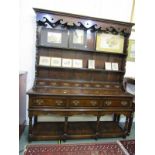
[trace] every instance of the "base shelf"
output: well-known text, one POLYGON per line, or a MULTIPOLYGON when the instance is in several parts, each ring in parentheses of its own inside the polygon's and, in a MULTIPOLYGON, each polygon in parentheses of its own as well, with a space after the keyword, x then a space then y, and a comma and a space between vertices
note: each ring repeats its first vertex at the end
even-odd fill
POLYGON ((72 139, 91 138, 110 137, 116 137, 125 136, 125 132, 122 129, 117 122, 107 121, 109 122, 100 122, 100 126, 98 132, 96 132, 96 122, 68 122, 68 127, 65 134, 64 129, 64 122, 40 122, 34 125, 32 129, 32 134, 29 134, 29 140, 50 140, 61 139, 63 140, 68 139, 72 139))

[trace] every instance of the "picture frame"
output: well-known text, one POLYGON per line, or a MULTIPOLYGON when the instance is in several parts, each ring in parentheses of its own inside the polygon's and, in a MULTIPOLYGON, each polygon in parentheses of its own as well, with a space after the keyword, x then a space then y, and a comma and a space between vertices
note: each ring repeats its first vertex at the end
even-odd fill
POLYGON ((119 69, 118 63, 114 62, 113 61, 111 65, 112 69, 113 70, 118 71, 119 69))
POLYGON ((72 67, 72 59, 70 59, 62 58, 62 67, 72 67))
POLYGON ((112 67, 111 62, 105 62, 105 70, 112 70, 112 67))
POLYGON ((73 66, 71 67, 76 68, 83 68, 83 60, 81 59, 73 59, 73 66))
POLYGON ((95 60, 88 60, 88 68, 91 69, 95 69, 95 60))
POLYGON ((129 39, 128 46, 128 54, 127 61, 135 62, 135 40, 131 39, 129 39))
POLYGON ((116 35, 109 33, 99 32, 97 33, 96 44, 96 50, 99 51, 110 52, 119 53, 123 53, 124 43, 124 37, 120 35, 116 35))
POLYGON ((51 57, 51 66, 54 67, 61 67, 61 58, 59 57, 51 57))
POLYGON ((66 30, 53 29, 49 28, 44 28, 44 27, 40 29, 38 37, 38 45, 48 47, 56 47, 67 48, 68 46, 68 31, 66 30))
POLYGON ((86 38, 87 40, 86 35, 86 30, 81 29, 77 29, 75 30, 71 29, 69 33, 70 33, 69 38, 69 48, 78 49, 87 49, 86 38))
POLYGON ((50 66, 50 57, 42 56, 40 56, 39 59, 39 65, 42 66, 50 66))

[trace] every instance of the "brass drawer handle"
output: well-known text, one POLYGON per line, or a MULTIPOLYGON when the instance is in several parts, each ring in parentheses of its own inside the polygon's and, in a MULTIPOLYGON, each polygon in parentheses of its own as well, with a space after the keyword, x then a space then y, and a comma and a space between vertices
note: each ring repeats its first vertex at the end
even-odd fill
POLYGON ((84 84, 85 87, 89 87, 91 85, 87 84, 84 84))
POLYGON ((56 100, 56 104, 59 106, 64 102, 61 100, 56 100))
POLYGON ((81 84, 75 84, 75 86, 79 86, 81 84))
POLYGON ((121 101, 121 105, 125 106, 129 103, 127 101, 121 101))
POLYGON ((112 102, 110 101, 105 101, 105 104, 108 106, 112 104, 112 102))
POLYGON ((115 88, 120 88, 120 86, 119 85, 115 85, 115 88))
POLYGON ((63 83, 64 86, 69 86, 69 84, 67 83, 63 83))
POLYGON ((42 105, 44 102, 45 101, 41 99, 37 99, 36 102, 38 105, 42 105))
POLYGON ((73 103, 76 107, 79 103, 79 101, 78 100, 74 100, 73 103))
POLYGON ((40 85, 45 85, 45 82, 39 82, 40 85))
POLYGON ((50 84, 54 86, 57 84, 54 82, 52 83, 50 84))
POLYGON ((92 106, 96 106, 97 104, 97 102, 95 101, 90 101, 90 102, 92 106))

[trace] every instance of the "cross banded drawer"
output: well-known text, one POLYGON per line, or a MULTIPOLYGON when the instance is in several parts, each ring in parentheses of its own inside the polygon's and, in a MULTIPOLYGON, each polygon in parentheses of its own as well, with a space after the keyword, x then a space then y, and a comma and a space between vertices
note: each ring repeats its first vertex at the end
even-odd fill
POLYGON ((98 100, 94 100, 82 99, 73 99, 75 100, 71 100, 69 104, 69 107, 98 107, 99 105, 99 101, 98 100))
POLYGON ((112 100, 108 99, 108 100, 103 101, 104 106, 107 107, 129 107, 130 105, 130 101, 128 100, 112 100))
POLYGON ((52 99, 46 98, 34 98, 36 99, 32 99, 32 105, 35 106, 48 106, 61 107, 65 107, 66 103, 66 100, 65 99, 61 99, 57 98, 59 99, 53 98, 55 99, 50 98, 52 99))

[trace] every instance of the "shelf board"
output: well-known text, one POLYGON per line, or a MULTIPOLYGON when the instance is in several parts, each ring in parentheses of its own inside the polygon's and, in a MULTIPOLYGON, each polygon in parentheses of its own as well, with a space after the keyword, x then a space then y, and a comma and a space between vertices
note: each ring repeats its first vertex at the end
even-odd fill
MULTIPOLYGON (((64 135, 64 122, 39 122, 33 126, 32 131, 32 135, 30 135, 31 140, 46 140, 61 139, 64 135)), ((91 122, 68 122, 67 133, 66 131, 65 135, 67 139, 72 139, 72 138, 76 139, 87 138, 96 138, 96 122, 89 121, 91 122)), ((125 134, 124 132, 117 122, 107 121, 105 122, 100 122, 99 133, 99 137, 111 137, 112 134, 113 136, 114 137, 122 136, 125 134)))
POLYGON ((51 47, 39 45, 35 46, 38 48, 43 48, 54 49, 58 49, 70 51, 77 51, 86 52, 90 52, 104 54, 112 54, 118 56, 127 56, 127 54, 123 53, 108 52, 104 51, 97 51, 94 49, 95 50, 85 49, 81 49, 67 48, 55 47, 51 47))
POLYGON ((56 69, 60 70, 58 69, 69 70, 76 70, 83 71, 98 72, 102 72, 117 73, 125 73, 125 71, 119 70, 118 71, 114 70, 110 70, 100 69, 96 69, 82 68, 76 68, 62 67, 58 67, 48 66, 36 65, 37 68, 54 69, 56 70, 56 69))

